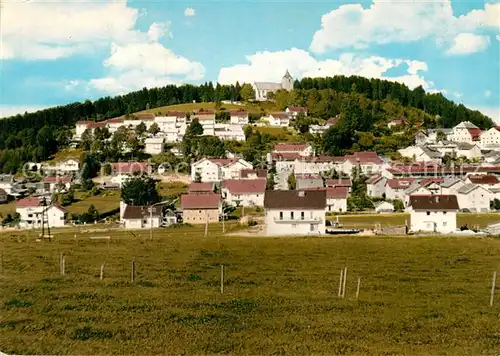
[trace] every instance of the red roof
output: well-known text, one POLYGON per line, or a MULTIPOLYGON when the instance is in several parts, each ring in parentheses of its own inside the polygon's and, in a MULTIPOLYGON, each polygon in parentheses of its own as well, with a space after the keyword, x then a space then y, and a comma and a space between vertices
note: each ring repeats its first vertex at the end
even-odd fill
POLYGON ((379 175, 374 175, 370 177, 366 180, 366 184, 375 184, 380 181, 383 177, 379 175))
POLYGON ((285 143, 277 143, 279 144, 275 144, 274 149, 275 152, 292 152, 290 151, 296 152, 305 150, 308 146, 307 144, 299 143, 289 143, 291 144, 285 143))
POLYGON ((106 123, 123 123, 124 119, 121 117, 117 117, 119 118, 114 118, 106 120, 106 123))
POLYGON ((386 183, 386 186, 388 186, 393 189, 397 190, 402 189, 406 189, 412 185, 416 180, 416 178, 401 178, 397 179, 388 179, 386 183))
POLYGON ((16 202, 16 207, 21 207, 19 208, 28 207, 37 207, 41 205, 41 199, 32 197, 26 197, 28 198, 21 199, 16 202))
POLYGON ((351 187, 351 181, 349 178, 345 179, 338 178, 334 178, 332 179, 326 179, 326 183, 325 181, 326 186, 331 187, 351 187))
POLYGON ((232 194, 258 193, 264 193, 266 189, 266 183, 267 179, 242 180, 233 179, 235 180, 226 180, 222 182, 222 188, 226 189, 232 194))
POLYGON ((90 122, 87 126, 87 127, 92 129, 99 128, 104 128, 106 126, 106 122, 104 121, 100 122, 90 122))
POLYGON ((494 173, 500 173, 500 166, 488 166, 466 165, 459 165, 452 167, 447 167, 430 162, 428 162, 425 164, 420 163, 418 164, 415 163, 411 165, 399 165, 390 167, 386 169, 389 172, 396 175, 409 174, 441 175, 448 174, 459 174, 464 175, 467 173, 485 172, 494 173))
POLYGON ((328 124, 332 125, 332 126, 337 124, 338 120, 339 122, 339 117, 333 117, 335 118, 330 118, 325 122, 328 124))
POLYGON ((247 178, 251 175, 256 175, 258 179, 259 178, 267 178, 268 172, 266 169, 242 169, 240 172, 240 176, 242 179, 247 178))
POLYGON ((215 111, 213 110, 202 109, 204 108, 201 109, 197 111, 194 111, 194 114, 197 115, 214 115, 215 113, 215 111))
POLYGON ((154 114, 148 113, 138 113, 136 114, 132 114, 139 119, 144 120, 154 120, 155 116, 154 114))
POLYGON ((408 121, 405 119, 395 119, 391 121, 392 124, 397 125, 408 125, 408 121))
POLYGON ((482 132, 481 129, 477 128, 468 128, 468 130, 471 136, 472 136, 472 140, 477 141, 475 140, 479 140, 479 138, 482 132))
POLYGON ((143 173, 149 173, 150 171, 149 166, 147 162, 116 162, 118 163, 113 163, 111 164, 114 172, 120 174, 143 173))
POLYGON ((492 175, 471 175, 467 177, 473 184, 486 184, 491 185, 498 184, 499 182, 498 178, 496 176, 492 175))
POLYGON ((189 192, 213 192, 214 190, 214 184, 212 183, 202 183, 194 182, 189 185, 189 192))
POLYGON ((186 117, 186 113, 181 111, 168 111, 166 115, 166 116, 171 117, 183 118, 186 117))
POLYGON ((244 110, 231 110, 230 112, 230 116, 233 116, 244 117, 248 116, 248 111, 244 110))
POLYGON ((313 162, 311 163, 318 162, 318 163, 325 162, 340 162, 345 160, 345 158, 344 157, 330 156, 302 156, 298 159, 303 162, 313 162))
POLYGON ((432 183, 440 184, 444 182, 444 178, 435 178, 429 177, 431 178, 426 178, 422 179, 419 183, 420 186, 425 186, 432 183))
POLYGON ((275 161, 294 161, 295 159, 299 159, 303 157, 297 152, 273 152, 272 155, 272 160, 275 161))
POLYGON ((303 190, 322 190, 326 191, 327 195, 327 199, 347 199, 349 192, 347 187, 316 187, 312 188, 306 188, 303 190))
POLYGON ((205 192, 199 193, 193 193, 185 194, 181 196, 181 207, 183 210, 196 209, 218 209, 220 204, 220 195, 215 193, 205 192))
POLYGON ((307 109, 305 107, 297 106, 291 106, 287 108, 289 110, 287 111, 294 112, 307 112, 307 109))
POLYGON ((70 177, 52 176, 47 176, 49 177, 45 177, 43 180, 44 183, 70 183, 72 182, 72 178, 70 177))
POLYGON ((275 118, 283 119, 290 118, 289 114, 284 112, 279 112, 277 113, 270 113, 269 116, 271 116, 275 118))
POLYGON ((355 152, 351 155, 349 155, 345 156, 347 160, 348 160, 354 163, 364 164, 368 164, 370 163, 375 164, 379 164, 383 163, 383 160, 378 156, 376 152, 372 151, 367 151, 363 152, 355 152))

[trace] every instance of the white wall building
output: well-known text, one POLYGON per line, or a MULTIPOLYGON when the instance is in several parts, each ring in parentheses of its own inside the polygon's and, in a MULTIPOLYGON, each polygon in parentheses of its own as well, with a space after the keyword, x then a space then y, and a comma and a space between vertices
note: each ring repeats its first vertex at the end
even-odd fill
POLYGON ((456 231, 457 222, 456 218, 456 214, 459 209, 458 201, 456 195, 412 195, 410 199, 409 205, 406 210, 410 212, 411 230, 415 232, 421 231, 426 232, 445 233, 452 233, 456 231))
POLYGON ((279 90, 282 89, 290 91, 293 90, 293 78, 287 70, 280 83, 262 82, 254 82, 252 86, 255 92, 255 101, 264 101, 268 100, 268 93, 274 93, 279 90))
POLYGON ((495 126, 486 131, 482 132, 482 133, 479 140, 480 147, 484 149, 499 148, 500 146, 500 128, 499 126, 495 126))
POLYGON ((163 137, 150 137, 145 139, 145 153, 152 155, 156 155, 162 153, 164 150, 164 144, 165 138, 163 137))
POLYGON ((20 214, 20 221, 19 226, 24 229, 37 228, 41 228, 44 219, 43 215, 45 215, 45 222, 43 223, 51 227, 61 227, 65 226, 67 215, 67 210, 57 205, 45 204, 48 206, 42 206, 42 201, 38 198, 33 198, 29 197, 29 198, 22 199, 16 202, 16 212, 20 214))
POLYGON ((479 185, 473 184, 464 184, 459 190, 458 188, 457 197, 460 209, 467 209, 472 212, 486 212, 490 211, 490 202, 492 195, 490 191, 483 187, 479 185))
POLYGON ((222 181, 221 191, 223 199, 230 205, 237 206, 264 206, 264 198, 266 187, 266 183, 267 179, 248 179, 246 180, 234 179, 222 181))
POLYGON ((262 116, 261 119, 263 121, 267 121, 269 125, 269 126, 278 127, 289 127, 291 118, 289 114, 282 112, 276 112, 274 113, 270 113, 266 116, 262 116))
POLYGON ((457 125, 452 129, 452 133, 448 137, 449 140, 457 142, 461 142, 474 143, 480 140, 480 137, 482 133, 480 129, 476 126, 470 122, 464 121, 457 125))
POLYGON ((241 171, 247 169, 253 169, 252 165, 246 161, 238 158, 216 159, 203 158, 191 165, 191 180, 195 182, 197 175, 200 175, 201 181, 204 182, 216 182, 227 179, 237 179, 241 176, 241 171))
POLYGON ((367 187, 367 196, 374 198, 382 198, 385 193, 385 186, 387 179, 388 178, 383 177, 380 175, 374 175, 367 179, 366 183, 367 187))
POLYGON ((326 191, 322 190, 302 191, 294 191, 274 190, 272 191, 266 191, 264 202, 266 229, 266 234, 269 236, 284 235, 298 235, 300 236, 325 234, 325 229, 326 191))
POLYGON ((142 229, 157 228, 161 226, 163 219, 162 210, 162 206, 155 206, 151 208, 148 206, 138 206, 126 205, 123 214, 121 221, 122 221, 126 229, 142 229))
POLYGON ((248 125, 249 123, 249 118, 248 111, 244 110, 231 110, 230 113, 230 123, 234 125, 248 125))

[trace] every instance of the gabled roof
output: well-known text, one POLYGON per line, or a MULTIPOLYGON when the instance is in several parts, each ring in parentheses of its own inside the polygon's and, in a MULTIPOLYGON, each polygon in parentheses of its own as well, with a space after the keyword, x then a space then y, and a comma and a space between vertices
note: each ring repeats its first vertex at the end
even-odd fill
POLYGON ((309 145, 304 143, 276 143, 274 147, 274 151, 277 152, 290 152, 292 151, 297 152, 305 150, 309 145))
POLYGON ((299 156, 297 159, 302 162, 319 163, 333 163, 346 161, 344 157, 330 156, 319 155, 321 156, 299 156))
POLYGON ((345 156, 347 160, 355 164, 382 164, 383 160, 378 156, 376 152, 372 151, 366 151, 362 152, 355 152, 351 155, 349 155, 345 156))
POLYGON ((331 179, 326 179, 325 184, 329 187, 351 187, 352 184, 350 179, 348 178, 329 178, 331 179))
POLYGON ((27 197, 19 200, 16 202, 16 208, 32 207, 36 207, 41 206, 41 202, 42 203, 40 198, 31 197, 27 197))
POLYGON ((271 155, 273 161, 293 161, 296 159, 301 159, 302 157, 299 152, 273 152, 271 155))
POLYGON ((267 178, 268 173, 267 169, 242 169, 240 172, 240 178, 244 179, 249 177, 251 175, 256 175, 258 179, 259 178, 267 178))
POLYGON ((230 112, 230 116, 243 117, 247 117, 248 115, 248 111, 240 109, 241 110, 231 110, 230 112))
POLYGON ((457 197, 454 195, 411 195, 410 198, 409 205, 415 210, 439 211, 440 210, 459 210, 459 207, 457 197))
POLYGON ((480 136, 481 136, 482 130, 478 128, 469 128, 468 130, 471 136, 473 141, 475 141, 479 140, 480 136))
POLYGON ((493 175, 470 175, 467 177, 471 183, 476 184, 485 184, 492 185, 500 183, 497 177, 498 176, 493 175))
POLYGON ((269 116, 271 116, 275 118, 282 119, 289 119, 290 117, 288 113, 284 112, 276 112, 274 113, 270 113, 269 116))
POLYGON ((408 121, 406 119, 402 118, 398 119, 393 119, 390 123, 394 125, 408 125, 408 121))
POLYGON ((307 112, 307 108, 300 106, 291 106, 287 107, 287 110, 291 112, 296 112, 298 113, 303 112, 307 112))
POLYGON ((237 158, 221 158, 217 159, 207 159, 211 162, 219 166, 227 166, 239 161, 241 159, 237 158))
POLYGON ((375 184, 382 180, 384 178, 380 175, 373 175, 366 180, 366 184, 375 184))
POLYGON ((194 182, 189 185, 189 192, 213 192, 214 190, 214 183, 208 183, 194 182))
POLYGON ((427 186, 434 183, 440 185, 444 182, 444 178, 432 177, 427 177, 429 178, 424 178, 419 181, 419 185, 422 186, 427 186))
POLYGON ((228 190, 232 194, 242 194, 251 193, 249 194, 258 193, 264 193, 266 189, 266 183, 267 179, 240 180, 236 179, 226 180, 222 182, 222 188, 228 190))
POLYGON ((301 191, 289 190, 274 190, 270 191, 266 191, 265 194, 264 205, 266 209, 307 209, 318 210, 326 208, 326 191, 324 190, 301 191))
POLYGON ((327 197, 327 199, 347 199, 349 195, 349 189, 346 187, 312 187, 310 188, 305 188, 302 190, 311 191, 326 191, 327 197))
POLYGON ((388 179, 386 182, 386 186, 391 187, 389 188, 396 190, 407 189, 417 180, 414 178, 396 178, 392 179, 388 179))
POLYGON ((478 127, 472 123, 468 121, 464 121, 454 126, 456 127, 470 129, 477 129, 478 127))
POLYGON ((149 218, 152 213, 153 217, 157 217, 162 215, 162 207, 160 206, 156 206, 152 207, 152 212, 150 211, 150 207, 148 206, 139 206, 127 205, 123 214, 123 219, 138 219, 149 218))
POLYGON ((281 83, 262 82, 254 82, 254 86, 259 90, 276 91, 280 89, 282 89, 282 87, 281 83))
POLYGON ((106 126, 106 122, 104 121, 100 122, 90 122, 87 126, 87 128, 91 129, 100 128, 104 128, 106 126))
POLYGON ((166 114, 167 118, 168 117, 185 118, 186 117, 186 113, 181 111, 168 111, 166 114))
POLYGON ((463 182, 461 179, 457 178, 446 178, 443 182, 442 184, 441 182, 441 187, 445 188, 449 188, 458 183, 463 182))
POLYGON ((196 111, 193 111, 194 114, 199 116, 200 115, 215 115, 215 111, 213 110, 207 109, 203 109, 203 108, 196 111))
POLYGON ((471 184, 466 184, 459 189, 458 188, 458 193, 463 194, 467 194, 472 191, 478 188, 481 189, 488 191, 486 189, 480 185, 469 183, 471 184))
POLYGON ((119 117, 115 118, 112 118, 105 121, 107 124, 114 123, 123 123, 124 120, 123 117, 119 117))
POLYGON ((181 196, 181 207, 183 210, 196 209, 218 209, 219 207, 221 198, 219 194, 209 192, 205 193, 204 191, 200 193, 193 193, 185 194, 181 196))
POLYGON ((150 113, 137 113, 132 115, 138 119, 143 120, 154 120, 155 116, 154 114, 150 113))

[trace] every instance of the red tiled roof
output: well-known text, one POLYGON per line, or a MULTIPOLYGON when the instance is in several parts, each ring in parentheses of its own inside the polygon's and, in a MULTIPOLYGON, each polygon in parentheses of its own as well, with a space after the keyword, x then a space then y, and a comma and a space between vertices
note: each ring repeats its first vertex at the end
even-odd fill
POLYGON ((273 152, 271 156, 273 161, 294 161, 295 159, 299 159, 303 157, 297 152, 273 152))
POLYGON ((142 173, 149 173, 150 170, 147 162, 117 162, 115 163, 111 163, 114 172, 117 173, 121 174, 142 173))
POLYGON ((444 178, 435 178, 429 177, 431 178, 425 178, 421 180, 420 179, 419 185, 421 186, 425 186, 432 183, 440 184, 444 182, 444 178))
POLYGON ((214 190, 214 184, 212 183, 202 183, 194 182, 189 185, 189 192, 213 192, 214 190))
POLYGON ((47 176, 49 177, 45 177, 43 180, 44 183, 70 183, 72 182, 72 178, 70 177, 52 176, 47 176))
POLYGON ((457 197, 454 195, 411 195, 409 204, 413 209, 418 210, 426 210, 430 211, 443 210, 458 210, 459 208, 457 197))
POLYGON ((454 167, 447 167, 433 163, 429 162, 427 164, 423 164, 401 165, 393 166, 386 169, 389 172, 396 175, 409 174, 422 174, 433 175, 456 174, 476 173, 477 172, 500 173, 500 166, 488 166, 466 165, 458 165, 454 167))
POLYGON ((472 182, 470 183, 479 184, 486 184, 491 185, 498 184, 499 182, 498 178, 496 176, 492 175, 469 175, 467 178, 472 182))
POLYGON ((155 116, 154 114, 148 113, 138 113, 133 115, 139 119, 144 120, 154 120, 155 116))
POLYGON ((222 188, 226 189, 233 194, 256 193, 264 193, 266 189, 266 183, 267 179, 242 180, 232 179, 234 180, 226 180, 222 182, 222 188))
POLYGON ((92 129, 99 128, 104 128, 106 124, 106 122, 104 121, 100 122, 91 122, 86 126, 89 128, 94 128, 92 129))
POLYGON ((472 140, 476 141, 477 140, 478 140, 482 132, 481 129, 477 128, 469 128, 467 129, 472 137, 472 140))
POLYGON ((230 116, 233 116, 244 117, 248 116, 248 111, 244 110, 231 110, 230 112, 230 116))
POLYGON ((339 178, 332 178, 330 179, 326 179, 325 184, 329 187, 351 187, 351 181, 349 178, 345 179, 339 178))
POLYGON ((278 113, 270 113, 269 116, 271 116, 275 118, 283 119, 290 118, 289 114, 284 112, 280 112, 278 113))
POLYGON ((301 151, 305 150, 308 146, 307 144, 299 143, 289 143, 291 144, 285 143, 276 143, 274 147, 274 151, 277 152, 288 152, 292 151, 296 152, 297 151, 301 151))
POLYGON ((123 123, 124 120, 123 117, 117 117, 119 118, 114 118, 106 120, 106 123, 123 123))
POLYGON ((362 152, 355 152, 351 155, 346 155, 346 159, 354 163, 364 164, 368 164, 370 163, 375 164, 379 164, 383 163, 383 160, 378 156, 376 152, 372 151, 366 151, 362 152))
POLYGON ((311 188, 306 188, 302 190, 319 190, 326 191, 327 197, 327 199, 347 199, 349 195, 349 191, 347 187, 315 187, 311 188))
POLYGON ((184 118, 186 117, 186 113, 181 111, 168 111, 166 115, 166 116, 171 117, 184 118))
POLYGON ((304 107, 298 106, 291 106, 287 108, 290 112, 305 112, 308 110, 304 107))
POLYGON ((195 115, 214 115, 215 113, 215 111, 213 110, 202 109, 204 108, 201 109, 193 112, 195 115))
POLYGON ((380 181, 383 177, 379 175, 374 175, 370 177, 366 180, 366 184, 375 184, 380 181))
POLYGON ((417 180, 414 178, 401 178, 397 179, 388 179, 386 183, 386 186, 388 186, 393 189, 397 190, 402 189, 406 189, 411 186, 411 184, 415 182, 417 180))
POLYGON ((204 192, 202 193, 193 193, 185 194, 181 196, 181 207, 183 210, 196 209, 217 209, 220 204, 220 195, 215 193, 204 192))
POLYGON ((244 169, 240 171, 240 177, 244 179, 244 178, 248 178, 248 176, 252 175, 256 175, 258 179, 259 178, 267 178, 268 171, 265 169, 244 169))
POLYGON ((325 122, 328 124, 332 125, 332 126, 337 124, 338 120, 339 122, 339 117, 333 117, 335 118, 330 118, 325 122))
POLYGON ((22 208, 27 207, 37 207, 41 205, 41 199, 38 198, 28 197, 27 198, 21 199, 16 202, 16 207, 22 208))

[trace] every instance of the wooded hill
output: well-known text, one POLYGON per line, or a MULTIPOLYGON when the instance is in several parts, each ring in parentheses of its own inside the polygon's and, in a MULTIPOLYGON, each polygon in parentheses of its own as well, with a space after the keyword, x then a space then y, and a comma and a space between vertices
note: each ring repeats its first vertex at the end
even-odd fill
MULTIPOLYGON (((479 112, 468 109, 462 105, 457 105, 440 94, 427 94, 421 87, 411 90, 402 84, 376 79, 369 80, 361 77, 336 76, 329 78, 306 78, 295 82, 295 90, 291 92, 281 91, 275 94, 276 106, 282 110, 288 105, 300 105, 307 106, 312 117, 323 120, 343 112, 348 129, 342 130, 341 140, 347 140, 334 152, 340 152, 344 149, 364 149, 364 145, 355 146, 353 140, 360 140, 353 132, 371 132, 382 123, 395 118, 406 117, 411 123, 420 122, 426 127, 451 127, 462 121, 470 121, 482 128, 490 128, 493 124, 491 120, 479 112), (440 118, 435 120, 437 114, 440 118)), ((78 120, 93 120, 98 121, 153 108, 182 103, 203 102, 219 102, 223 100, 241 101, 242 85, 214 85, 210 82, 199 86, 188 85, 178 86, 171 85, 160 88, 144 89, 122 96, 106 97, 93 101, 78 102, 0 120, 0 172, 17 172, 24 162, 45 160, 62 148, 67 146, 72 136, 71 131, 78 120)), ((386 133, 382 130, 376 136, 383 137, 386 133)))

